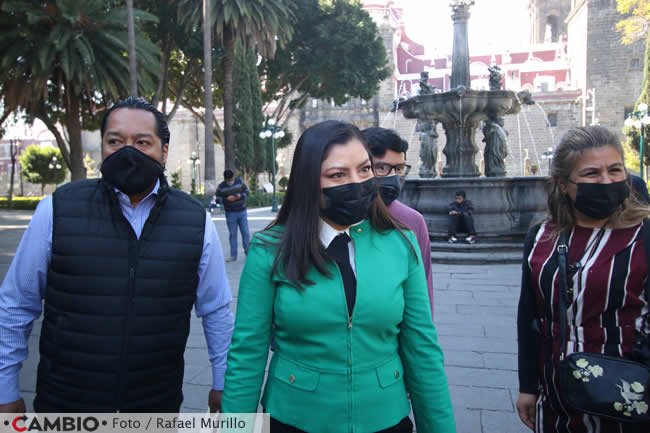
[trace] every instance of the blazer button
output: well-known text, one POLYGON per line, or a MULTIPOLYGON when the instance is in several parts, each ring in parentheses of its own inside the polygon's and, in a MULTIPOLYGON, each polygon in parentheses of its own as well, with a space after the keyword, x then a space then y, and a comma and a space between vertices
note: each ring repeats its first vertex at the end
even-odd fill
POLYGON ((363 231, 361 230, 363 229, 359 228, 358 227, 357 232, 361 233, 363 231))
POLYGON ((289 378, 288 377, 290 383, 293 384, 295 381, 295 377, 294 375, 290 375, 289 378))
POLYGON ((395 378, 399 378, 400 374, 399 375, 399 371, 395 371, 394 376, 395 378))

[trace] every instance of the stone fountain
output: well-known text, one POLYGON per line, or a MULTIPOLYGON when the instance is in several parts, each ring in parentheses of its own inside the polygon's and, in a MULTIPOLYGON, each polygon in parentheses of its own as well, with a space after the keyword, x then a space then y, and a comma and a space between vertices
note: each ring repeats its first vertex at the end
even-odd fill
POLYGON ((483 240, 520 242, 532 223, 543 218, 546 210, 544 185, 547 179, 542 177, 506 177, 504 159, 507 155, 506 135, 503 129, 503 116, 517 114, 521 111, 522 104, 533 104, 530 93, 502 90, 501 75, 497 65, 490 68, 490 90, 471 90, 470 61, 468 42, 468 21, 473 0, 456 0, 451 3, 454 32, 451 81, 452 90, 437 94, 431 86, 421 83, 419 95, 398 102, 398 107, 407 119, 418 119, 418 124, 442 123, 447 139, 443 152, 446 157, 446 164, 441 173, 442 178, 416 179, 407 179, 401 199, 424 214, 432 239, 446 238, 447 216, 447 207, 459 189, 465 190, 475 209, 475 223, 479 237, 483 240), (487 178, 479 178, 480 172, 475 160, 479 150, 475 141, 475 133, 483 121, 485 170, 487 178))

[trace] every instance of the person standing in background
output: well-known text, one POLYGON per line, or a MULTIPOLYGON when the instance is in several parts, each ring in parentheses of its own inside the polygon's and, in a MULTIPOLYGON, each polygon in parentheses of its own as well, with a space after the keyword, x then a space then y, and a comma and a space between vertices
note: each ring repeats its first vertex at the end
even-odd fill
POLYGON ((250 237, 247 216, 246 205, 246 199, 249 195, 249 190, 240 177, 235 177, 232 170, 226 169, 223 174, 225 180, 219 184, 216 195, 221 197, 223 202, 229 234, 230 252, 230 257, 226 259, 226 262, 234 262, 237 258, 237 232, 238 228, 241 233, 242 239, 242 244, 245 254, 248 254, 249 243, 250 237))
POLYGON ((430 239, 425 220, 419 212, 396 199, 400 193, 404 181, 410 170, 411 166, 406 163, 406 153, 408 149, 408 143, 392 130, 379 127, 372 127, 361 131, 368 142, 373 163, 376 180, 380 195, 392 216, 414 232, 416 236, 421 252, 426 277, 432 316, 434 311, 431 253, 430 239))

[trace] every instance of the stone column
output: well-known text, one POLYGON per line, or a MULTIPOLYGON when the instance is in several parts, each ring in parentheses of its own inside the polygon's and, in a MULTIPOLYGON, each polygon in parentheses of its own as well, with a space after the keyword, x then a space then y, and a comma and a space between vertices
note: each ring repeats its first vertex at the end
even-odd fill
POLYGON ((452 18, 454 22, 454 35, 452 60, 451 89, 461 85, 470 88, 471 81, 470 70, 470 62, 468 42, 468 21, 470 17, 469 9, 474 4, 474 0, 456 0, 456 3, 452 3, 452 18))

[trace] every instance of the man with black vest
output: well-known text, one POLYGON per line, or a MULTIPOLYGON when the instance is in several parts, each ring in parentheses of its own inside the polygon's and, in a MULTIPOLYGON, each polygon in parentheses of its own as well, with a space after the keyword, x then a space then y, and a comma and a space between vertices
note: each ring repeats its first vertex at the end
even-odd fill
POLYGON ((202 321, 212 367, 213 383, 207 400, 211 410, 219 410, 227 354, 233 327, 233 316, 229 307, 231 295, 219 240, 214 226, 200 203, 184 193, 169 187, 163 172, 167 157, 170 135, 165 117, 145 100, 129 98, 115 104, 106 114, 101 125, 103 178, 82 180, 64 185, 40 202, 18 248, 13 261, 0 289, 0 412, 23 412, 26 406, 19 393, 18 377, 21 364, 27 357, 27 344, 33 321, 44 311, 40 340, 40 352, 34 408, 39 412, 179 412, 183 398, 184 352, 190 329, 190 315, 193 305, 202 321))

